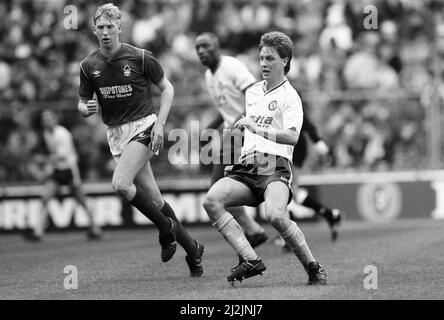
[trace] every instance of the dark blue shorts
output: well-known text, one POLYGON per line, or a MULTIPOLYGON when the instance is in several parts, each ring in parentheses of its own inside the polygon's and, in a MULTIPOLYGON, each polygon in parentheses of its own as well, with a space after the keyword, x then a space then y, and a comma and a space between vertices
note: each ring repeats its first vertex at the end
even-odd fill
POLYGON ((279 181, 285 184, 289 190, 289 196, 287 204, 292 200, 292 190, 291 186, 292 182, 292 173, 291 164, 289 160, 283 157, 279 156, 259 154, 249 160, 245 160, 240 164, 236 164, 231 167, 226 167, 225 176, 240 182, 249 187, 255 197, 256 201, 255 205, 261 204, 264 200, 264 194, 267 187, 271 182, 279 181))

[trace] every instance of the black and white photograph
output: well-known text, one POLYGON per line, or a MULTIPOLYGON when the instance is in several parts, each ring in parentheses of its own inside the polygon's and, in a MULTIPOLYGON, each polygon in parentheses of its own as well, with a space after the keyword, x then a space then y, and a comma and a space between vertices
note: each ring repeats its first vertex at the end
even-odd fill
POLYGON ((271 303, 283 300, 295 316, 295 301, 356 300, 444 300, 444 0, 0 0, 0 300, 141 300, 177 319, 271 319, 276 309, 271 303))

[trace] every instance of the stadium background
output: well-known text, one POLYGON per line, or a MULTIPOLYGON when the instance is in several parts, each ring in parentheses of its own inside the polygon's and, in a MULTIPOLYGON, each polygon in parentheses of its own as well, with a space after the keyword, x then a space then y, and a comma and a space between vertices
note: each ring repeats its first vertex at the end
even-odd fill
MULTIPOLYGON (((264 314, 275 316, 278 309, 294 313, 313 309, 291 304, 269 305, 259 300, 334 299, 444 299, 443 264, 444 220, 431 220, 444 217, 444 176, 442 123, 444 50, 444 1, 384 0, 323 1, 319 0, 242 0, 114 1, 125 14, 122 40, 151 50, 160 60, 174 86, 176 95, 166 129, 183 128, 192 131, 191 122, 198 119, 201 129, 215 114, 204 88, 203 71, 194 50, 193 41, 196 33, 209 30, 219 34, 225 53, 238 56, 258 78, 257 43, 262 32, 269 30, 283 30, 295 41, 295 53, 289 78, 301 95, 305 107, 332 151, 330 161, 321 161, 312 153, 299 175, 299 182, 325 203, 342 209, 347 214, 336 243, 331 242, 326 224, 301 221, 300 225, 312 249, 328 272, 328 287, 306 287, 306 276, 292 254, 283 254, 278 246, 268 243, 257 248, 267 265, 267 273, 231 287, 226 281, 227 272, 237 263, 237 256, 209 224, 201 204, 208 186, 210 168, 202 165, 172 165, 167 158, 170 141, 153 164, 155 175, 164 194, 192 235, 205 244, 204 275, 199 279, 189 278, 183 251, 179 250, 169 264, 160 262, 158 236, 154 229, 146 226, 147 220, 118 200, 111 190, 111 174, 114 164, 109 154, 104 128, 97 117, 82 119, 77 112, 79 73, 79 61, 98 45, 90 29, 91 18, 97 6, 107 1, 65 0, 1 0, 0 9, 0 299, 89 299, 206 300, 211 303, 253 299, 264 306, 264 314), (43 108, 52 108, 74 135, 86 190, 99 223, 106 227, 103 241, 87 242, 84 236, 87 218, 69 197, 62 196, 50 203, 51 228, 41 243, 25 243, 19 232, 32 226, 40 210, 40 184, 32 172, 32 151, 37 139, 33 116, 43 108), (65 5, 74 5, 78 10, 78 29, 64 29, 65 5), (67 266, 76 266, 79 272, 78 288, 70 291, 65 286, 67 266), (377 30, 364 29, 367 5, 377 7, 377 30), (375 290, 365 288, 368 266, 377 267, 379 280, 375 290)), ((155 300, 149 307, 151 313, 157 306, 165 314, 178 316, 180 303, 166 307, 155 300)), ((296 207, 299 219, 313 217, 309 211, 296 207)), ((264 211, 249 210, 261 220, 264 211)), ((263 227, 272 235, 273 229, 264 222, 263 227)))
MULTIPOLYGON (((399 216, 440 217, 442 162, 442 123, 444 36, 444 5, 442 1, 377 0, 373 1, 280 1, 214 0, 152 1, 135 0, 131 1, 114 1, 124 13, 121 40, 152 51, 162 64, 175 89, 175 99, 166 128, 166 135, 172 128, 185 128, 192 136, 192 121, 198 121, 202 129, 216 113, 204 88, 203 69, 194 50, 194 38, 201 31, 214 31, 220 38, 224 52, 242 60, 259 80, 257 43, 261 33, 270 30, 281 30, 290 35, 295 42, 295 52, 288 78, 301 94, 305 110, 319 127, 321 135, 332 149, 329 161, 322 161, 311 153, 301 173, 300 181, 330 205, 344 209, 350 219, 390 220, 399 216), (376 29, 365 29, 364 19, 369 16, 369 6, 377 9, 376 29), (372 208, 370 215, 365 212, 367 205, 372 208)), ((38 209, 39 184, 32 170, 33 166, 31 154, 37 140, 33 117, 42 107, 57 110, 63 124, 73 133, 79 155, 80 168, 94 206, 113 203, 110 181, 114 163, 109 154, 104 128, 97 116, 82 120, 77 111, 79 72, 79 61, 98 45, 91 29, 91 17, 98 5, 109 1, 8 0, 0 2, 0 146, 2 153, 0 160, 0 231, 12 231, 29 227, 38 209), (78 29, 64 29, 64 23, 68 15, 63 9, 68 5, 74 5, 78 14, 78 29)), ((187 159, 176 159, 179 164, 172 164, 168 158, 168 149, 174 142, 165 141, 165 150, 153 162, 153 169, 162 189, 178 209, 180 218, 186 222, 207 222, 199 202, 208 186, 210 166, 185 164, 187 159)), ((85 222, 82 213, 67 199, 53 205, 52 220, 66 212, 62 222, 55 222, 56 227, 80 227, 85 222)), ((99 218, 105 225, 114 226, 145 223, 128 212, 121 203, 112 208, 121 217, 99 218)), ((110 212, 106 207, 97 211, 110 212)))

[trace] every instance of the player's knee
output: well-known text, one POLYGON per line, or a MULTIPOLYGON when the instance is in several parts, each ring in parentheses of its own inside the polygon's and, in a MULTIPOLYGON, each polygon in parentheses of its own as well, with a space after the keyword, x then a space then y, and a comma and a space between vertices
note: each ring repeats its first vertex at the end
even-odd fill
POLYGON ((116 194, 120 197, 124 199, 128 199, 130 198, 131 190, 131 184, 123 180, 119 179, 113 179, 112 184, 113 189, 116 194))
POLYGON ((159 210, 161 210, 162 209, 165 202, 164 201, 161 197, 160 199, 152 199, 151 201, 153 206, 159 210))
POLYGON ((287 229, 288 228, 288 224, 292 222, 287 218, 283 217, 276 217, 272 219, 271 220, 271 224, 277 231, 282 232, 282 231, 287 229))
POLYGON ((207 195, 204 200, 203 205, 205 209, 211 218, 211 216, 224 209, 223 204, 223 203, 220 198, 215 196, 209 195, 207 195))
POLYGON ((272 204, 267 204, 266 207, 266 212, 267 218, 271 221, 274 219, 278 218, 282 218, 287 217, 287 209, 286 205, 272 204))
POLYGON ((268 216, 271 224, 277 231, 283 230, 287 228, 289 223, 290 223, 290 219, 288 218, 287 213, 285 208, 272 208, 274 209, 269 209, 268 216))

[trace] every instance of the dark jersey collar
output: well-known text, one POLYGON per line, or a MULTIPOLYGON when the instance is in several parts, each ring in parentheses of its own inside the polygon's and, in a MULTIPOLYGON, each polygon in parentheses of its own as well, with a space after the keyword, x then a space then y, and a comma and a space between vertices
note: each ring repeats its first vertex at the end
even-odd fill
POLYGON ((120 43, 119 48, 109 57, 108 58, 103 55, 100 50, 100 48, 98 49, 98 53, 102 59, 109 63, 117 54, 117 53, 121 51, 121 50, 124 45, 123 43, 120 43))

